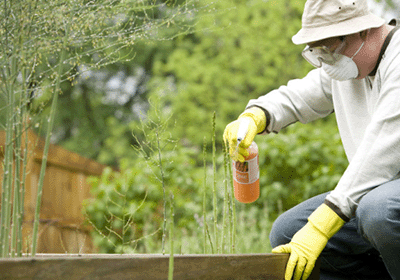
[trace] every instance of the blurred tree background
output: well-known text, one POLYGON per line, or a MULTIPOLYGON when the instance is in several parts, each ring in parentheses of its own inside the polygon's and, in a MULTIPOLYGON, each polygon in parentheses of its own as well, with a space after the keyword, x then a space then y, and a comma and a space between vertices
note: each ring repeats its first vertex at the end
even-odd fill
MULTIPOLYGON (((104 7, 92 1, 83 1, 88 9, 76 14, 76 38, 87 38, 81 42, 72 41, 67 51, 71 62, 69 78, 63 81, 52 138, 52 142, 118 170, 107 169, 101 178, 92 180, 94 198, 85 207, 90 223, 97 229, 94 233, 96 243, 103 252, 160 252, 161 228, 163 220, 163 184, 174 197, 177 238, 181 244, 177 252, 200 253, 204 250, 195 240, 202 238, 200 233, 205 225, 213 222, 211 216, 208 221, 202 218, 203 184, 208 188, 206 212, 211 214, 211 187, 214 180, 218 186, 218 195, 222 204, 225 180, 222 135, 225 125, 236 119, 245 107, 249 99, 265 94, 294 78, 301 78, 312 68, 301 56, 302 46, 293 45, 290 38, 301 28, 301 17, 305 0, 198 0, 188 1, 180 0, 124 1, 104 1, 104 7), (218 151, 212 158, 213 143, 218 151), (215 131, 211 120, 215 111, 215 131), (213 160, 218 164, 214 171, 211 164, 213 160)), ((251 205, 236 205, 238 226, 237 253, 269 251, 268 232, 272 222, 281 212, 312 196, 333 189, 347 165, 333 115, 309 125, 294 124, 277 135, 256 136, 260 151, 261 198, 251 205)), ((52 78, 45 76, 52 64, 52 52, 44 52, 44 63, 37 64, 37 75, 31 74, 29 82, 32 124, 39 134, 45 131, 51 96, 44 90, 52 78)), ((377 1, 384 14, 399 12, 397 1, 377 1)), ((219 217, 223 215, 220 206, 219 217)))

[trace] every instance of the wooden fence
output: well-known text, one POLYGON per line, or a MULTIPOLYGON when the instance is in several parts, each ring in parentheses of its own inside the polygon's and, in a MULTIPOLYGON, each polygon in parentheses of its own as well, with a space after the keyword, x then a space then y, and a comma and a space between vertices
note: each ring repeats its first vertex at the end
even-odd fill
MULTIPOLYGON (((92 253, 96 252, 90 236, 90 226, 86 224, 82 206, 84 200, 90 198, 90 187, 87 182, 88 176, 100 176, 105 166, 55 145, 50 145, 44 182, 40 218, 39 237, 37 249, 37 253, 92 253)), ((36 136, 32 131, 28 131, 28 154, 24 211, 23 235, 25 252, 29 250, 32 240, 32 231, 36 202, 37 188, 41 166, 44 146, 44 139, 36 136)), ((3 162, 5 137, 4 130, 0 135, 0 161, 3 162)), ((0 172, 0 179, 2 179, 3 171, 1 167, 0 172)))

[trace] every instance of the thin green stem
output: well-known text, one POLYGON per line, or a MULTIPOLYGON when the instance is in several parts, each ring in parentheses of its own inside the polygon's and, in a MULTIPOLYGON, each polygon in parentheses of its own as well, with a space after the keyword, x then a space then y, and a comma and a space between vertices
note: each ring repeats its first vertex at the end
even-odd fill
POLYGON ((7 112, 6 137, 3 182, 2 193, 1 226, 1 249, 0 249, 2 257, 7 257, 9 254, 9 242, 11 226, 10 225, 11 221, 12 189, 13 179, 12 181, 13 173, 13 145, 14 123, 14 115, 15 101, 14 86, 16 78, 16 70, 17 64, 15 55, 11 55, 10 62, 6 79, 6 87, 8 99, 7 100, 7 112))
MULTIPOLYGON (((224 229, 223 230, 224 236, 223 240, 225 241, 229 239, 228 242, 229 250, 231 250, 231 239, 232 238, 227 238, 228 232, 228 223, 229 225, 229 231, 230 235, 229 236, 231 237, 232 232, 231 231, 230 220, 231 222, 231 216, 230 214, 231 212, 229 208, 230 202, 230 197, 228 191, 228 184, 229 180, 228 175, 228 160, 226 151, 224 149, 224 154, 223 152, 224 158, 224 220, 223 225, 224 229)), ((225 246, 225 244, 222 245, 225 246)))
POLYGON ((206 228, 207 236, 210 242, 211 250, 212 253, 214 253, 214 249, 212 239, 209 231, 208 224, 205 224, 206 228))
POLYGON ((170 250, 169 267, 168 280, 173 280, 174 264, 174 215, 173 196, 171 193, 170 202, 170 213, 169 232, 170 246, 170 250))
POLYGON ((204 136, 203 151, 203 160, 204 168, 203 187, 203 247, 204 245, 203 253, 206 254, 207 244, 207 235, 206 222, 207 224, 206 215, 206 203, 207 183, 207 176, 206 157, 206 139, 204 136))
MULTIPOLYGON (((27 169, 28 145, 28 134, 26 128, 28 125, 28 116, 26 111, 27 107, 28 99, 27 95, 22 94, 21 103, 21 121, 22 119, 21 128, 21 137, 23 136, 21 142, 21 146, 24 139, 24 150, 19 152, 22 158, 22 165, 21 182, 19 190, 20 194, 20 198, 19 205, 20 203, 17 225, 18 229, 17 244, 17 256, 20 257, 22 256, 22 232, 24 212, 24 206, 25 186, 27 169)), ((26 77, 26 73, 25 68, 22 72, 22 80, 25 81, 26 77)), ((26 92, 27 86, 26 88, 26 83, 23 83, 23 88, 22 93, 26 92)))
POLYGON ((216 114, 214 110, 212 122, 213 127, 212 142, 212 155, 213 175, 213 201, 214 231, 214 240, 216 247, 217 254, 219 252, 218 239, 217 217, 218 210, 217 205, 217 184, 216 175, 217 177, 216 170, 216 157, 215 136, 215 124, 216 114))
MULTIPOLYGON (((24 119, 26 104, 25 100, 27 95, 24 94, 25 83, 22 83, 22 94, 18 97, 19 100, 16 105, 16 111, 14 115, 14 139, 15 145, 14 152, 15 158, 14 163, 15 167, 14 182, 14 191, 13 214, 12 223, 11 246, 11 257, 19 256, 22 255, 22 248, 21 244, 22 234, 22 214, 24 205, 20 202, 23 202, 24 191, 22 190, 23 184, 24 186, 25 174, 20 173, 22 168, 25 173, 24 163, 26 166, 26 160, 23 160, 22 149, 22 136, 24 128, 24 119)), ((25 70, 22 65, 22 80, 25 81, 25 70)), ((25 60, 21 56, 21 61, 25 60)), ((21 45, 19 49, 23 49, 21 45)))
POLYGON ((231 240, 231 253, 235 254, 236 252, 236 235, 237 223, 236 210, 234 194, 233 178, 231 161, 228 150, 228 146, 227 143, 224 143, 225 148, 224 150, 225 156, 227 160, 227 164, 226 162, 228 173, 227 180, 229 180, 230 189, 231 197, 230 195, 231 217, 231 236, 230 234, 231 240))
POLYGON ((58 64, 57 81, 56 79, 55 89, 51 106, 50 112, 48 129, 46 135, 45 141, 45 145, 43 153, 41 169, 39 177, 38 188, 36 198, 36 205, 34 223, 33 229, 32 252, 32 256, 36 255, 38 236, 41 202, 43 187, 45 173, 46 169, 48 153, 50 143, 50 139, 55 117, 59 93, 61 88, 61 78, 63 69, 63 65, 66 55, 66 50, 67 42, 69 31, 69 21, 65 27, 65 33, 63 41, 63 47, 61 51, 60 59, 58 64))
POLYGON ((157 142, 158 158, 159 162, 159 166, 161 174, 162 187, 163 191, 163 226, 162 245, 162 253, 165 254, 165 248, 166 230, 167 225, 166 210, 166 191, 165 180, 164 171, 162 163, 161 150, 160 143, 160 139, 158 131, 158 125, 157 127, 156 134, 157 142))
MULTIPOLYGON (((15 133, 15 158, 14 162, 15 166, 14 183, 14 193, 12 222, 11 241, 11 257, 15 257, 16 253, 17 244, 17 240, 19 235, 19 229, 20 229, 19 225, 21 217, 19 216, 20 212, 20 207, 24 207, 20 205, 20 204, 21 170, 21 135, 22 127, 21 115, 17 112, 14 117, 15 133)), ((20 109, 20 104, 18 106, 20 109)))

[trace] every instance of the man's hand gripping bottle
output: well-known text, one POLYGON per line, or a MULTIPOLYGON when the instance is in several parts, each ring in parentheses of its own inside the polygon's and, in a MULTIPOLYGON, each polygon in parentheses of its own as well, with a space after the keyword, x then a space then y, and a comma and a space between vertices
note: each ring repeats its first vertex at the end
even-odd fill
MULTIPOLYGON (((253 141, 247 150, 250 154, 245 158, 244 162, 236 161, 232 160, 233 179, 234 189, 234 194, 236 199, 240 202, 245 203, 249 203, 253 202, 257 200, 260 194, 259 181, 259 162, 258 149, 257 144, 253 141)), ((247 133, 248 127, 248 122, 245 121, 240 124, 238 132, 237 141, 237 149, 239 148, 239 144, 245 137, 247 133)))

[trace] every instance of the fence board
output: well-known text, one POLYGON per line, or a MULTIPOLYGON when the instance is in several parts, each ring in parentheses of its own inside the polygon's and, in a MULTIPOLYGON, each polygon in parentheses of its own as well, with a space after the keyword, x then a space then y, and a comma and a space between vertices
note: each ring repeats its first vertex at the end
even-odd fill
MULTIPOLYGON (((111 280, 115 279, 122 280, 126 279, 133 280, 163 280, 168 279, 168 271, 169 255, 64 255, 39 255, 35 258, 0 259, 0 279, 13 279, 17 280, 38 279, 44 280, 49 279, 107 279, 111 280)), ((285 254, 244 254, 240 255, 174 255, 174 280, 191 280, 195 279, 208 280, 216 279, 221 280, 283 280, 285 268, 289 255, 285 254)), ((314 280, 319 279, 319 266, 317 265, 309 279, 314 280)))
MULTIPOLYGON (((90 187, 87 182, 88 176, 100 176, 105 166, 94 161, 81 156, 56 145, 50 145, 44 182, 40 217, 39 238, 37 251, 43 253, 94 253, 96 251, 92 244, 88 225, 85 225, 85 218, 82 212, 82 204, 84 200, 90 198, 90 187)), ((26 184, 25 200, 24 207, 25 211, 24 216, 24 224, 23 232, 25 251, 27 251, 31 241, 33 220, 36 206, 36 196, 43 153, 44 143, 44 139, 38 137, 29 129, 27 133, 28 141, 28 154, 26 184)), ((5 142, 5 132, 0 130, 0 160, 2 163, 4 155, 2 153, 5 142)), ((3 170, 0 167, 0 181, 2 178, 2 174, 3 170)))

